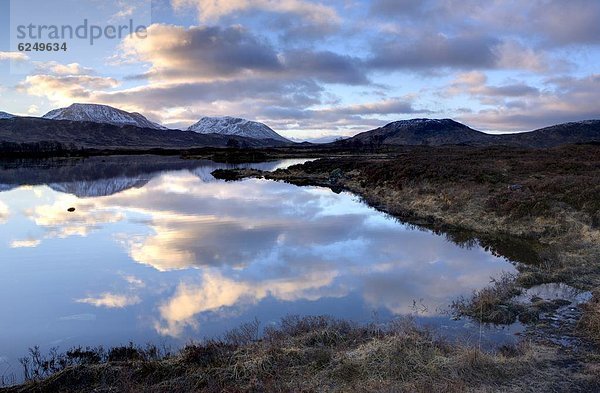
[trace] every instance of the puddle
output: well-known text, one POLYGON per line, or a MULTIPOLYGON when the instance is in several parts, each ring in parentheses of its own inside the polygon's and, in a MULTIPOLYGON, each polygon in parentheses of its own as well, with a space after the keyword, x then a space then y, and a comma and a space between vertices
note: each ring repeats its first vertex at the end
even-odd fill
POLYGON ((526 328, 526 335, 543 341, 547 341, 561 346, 576 349, 582 346, 587 346, 576 333, 577 323, 581 317, 582 313, 581 305, 592 299, 592 292, 580 290, 562 283, 547 283, 527 289, 519 296, 514 299, 524 305, 537 304, 542 308, 539 320, 526 328))

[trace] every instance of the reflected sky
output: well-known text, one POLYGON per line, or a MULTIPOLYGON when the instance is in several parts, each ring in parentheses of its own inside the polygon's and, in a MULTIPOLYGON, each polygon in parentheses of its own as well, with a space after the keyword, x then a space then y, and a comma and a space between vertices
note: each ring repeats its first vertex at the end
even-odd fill
MULTIPOLYGON (((18 166, 6 167, 0 177, 3 191, 0 195, 0 305, 5 314, 0 320, 0 357, 12 359, 22 356, 28 346, 113 345, 130 341, 175 343, 217 335, 255 317, 267 325, 288 314, 326 314, 368 322, 374 313, 383 318, 414 313, 416 303, 420 318, 449 321, 444 312, 451 300, 488 284, 490 278, 515 269, 510 263, 477 247, 463 249, 438 235, 410 228, 360 202, 357 197, 347 193, 336 194, 325 188, 305 187, 256 179, 233 182, 216 181, 210 174, 215 169, 230 166, 211 162, 161 158, 164 169, 152 158, 105 158, 82 162, 29 168, 18 166), (135 160, 137 169, 126 169, 119 160, 135 160)), ((268 170, 293 164, 298 160, 250 165, 268 170)))

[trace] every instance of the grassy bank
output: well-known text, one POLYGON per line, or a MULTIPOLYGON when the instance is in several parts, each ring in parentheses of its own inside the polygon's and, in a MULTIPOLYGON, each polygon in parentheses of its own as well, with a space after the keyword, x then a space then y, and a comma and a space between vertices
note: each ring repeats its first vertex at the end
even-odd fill
POLYGON ((275 328, 269 327, 262 331, 260 340, 255 339, 260 332, 258 323, 247 324, 227 334, 220 340, 188 345, 176 354, 159 355, 157 349, 128 346, 104 351, 100 349, 77 349, 51 358, 31 359, 28 363, 32 371, 37 364, 43 369, 50 359, 55 369, 41 380, 34 377, 26 385, 0 390, 4 393, 31 392, 204 392, 275 391, 287 392, 402 391, 410 392, 521 391, 592 391, 600 386, 600 376, 587 366, 578 367, 576 371, 556 368, 557 353, 555 349, 528 346, 504 347, 493 353, 486 353, 475 348, 451 344, 435 338, 406 320, 399 320, 384 326, 376 325, 361 326, 325 317, 287 317, 275 328))

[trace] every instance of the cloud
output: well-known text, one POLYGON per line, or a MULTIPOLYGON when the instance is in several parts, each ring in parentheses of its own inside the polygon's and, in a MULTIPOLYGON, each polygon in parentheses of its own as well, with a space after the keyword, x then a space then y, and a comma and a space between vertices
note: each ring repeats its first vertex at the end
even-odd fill
POLYGON ((7 222, 10 214, 9 208, 4 202, 0 201, 0 224, 3 224, 7 222))
POLYGON ((242 12, 253 11, 260 11, 272 13, 291 14, 317 25, 334 23, 338 23, 340 18, 334 8, 326 6, 322 4, 303 0, 213 0, 209 1, 201 0, 171 0, 175 9, 180 9, 191 6, 196 8, 198 12, 198 19, 203 22, 213 22, 225 16, 242 12))
POLYGON ((393 39, 384 39, 374 43, 372 47, 373 55, 367 62, 368 66, 375 69, 394 70, 406 69, 417 70, 422 70, 446 68, 463 69, 521 69, 535 71, 545 71, 551 66, 550 61, 544 55, 513 40, 503 40, 483 34, 468 33, 456 35, 449 35, 438 32, 424 33, 420 32, 416 37, 407 37, 400 35, 393 35, 393 39))
POLYGON ((78 303, 83 303, 92 305, 96 307, 115 308, 123 308, 140 303, 141 299, 137 296, 114 294, 106 292, 96 297, 90 297, 74 300, 78 303))
POLYGON ((39 108, 38 106, 34 104, 35 105, 30 105, 27 111, 28 115, 37 115, 39 112, 39 108))
POLYGON ((78 63, 74 63, 64 64, 54 61, 49 61, 47 62, 36 62, 35 67, 35 73, 40 74, 47 74, 60 76, 73 75, 87 75, 94 74, 94 72, 91 68, 85 67, 78 63))
POLYGON ((296 49, 277 51, 269 41, 260 38, 241 26, 233 26, 225 28, 217 26, 205 26, 185 28, 180 26, 154 24, 148 28, 148 38, 140 39, 134 36, 126 38, 121 45, 122 55, 124 59, 146 62, 151 64, 151 69, 142 76, 156 82, 177 82, 181 83, 206 82, 214 82, 220 80, 241 80, 272 78, 287 80, 307 78, 327 83, 337 83, 353 85, 369 83, 361 60, 348 55, 341 55, 328 50, 296 49))
POLYGON ((408 27, 419 26, 423 29, 431 29, 446 33, 452 31, 460 33, 471 32, 480 33, 486 31, 498 37, 510 37, 519 36, 531 40, 544 47, 556 47, 576 45, 596 45, 600 43, 600 27, 597 22, 600 17, 600 4, 595 0, 575 0, 566 2, 561 0, 533 0, 529 1, 511 0, 482 2, 478 0, 452 0, 430 1, 394 0, 374 0, 370 9, 371 15, 387 20, 397 20, 408 27))
POLYGON ((532 16, 531 21, 534 23, 523 25, 529 27, 534 34, 539 34, 543 37, 545 45, 556 46, 579 44, 591 44, 596 45, 600 44, 600 25, 598 22, 600 18, 600 2, 593 0, 571 0, 566 2, 559 0, 551 0, 549 1, 536 1, 531 11, 532 16))
POLYGON ((461 73, 457 74, 453 82, 447 87, 443 93, 444 96, 468 95, 481 98, 486 97, 494 97, 500 99, 528 96, 535 96, 541 93, 538 89, 523 83, 514 83, 498 86, 491 86, 487 84, 487 77, 484 72, 474 71, 471 72, 461 73))
POLYGON ((13 248, 34 248, 41 244, 41 240, 37 239, 27 239, 25 240, 15 240, 10 243, 10 247, 13 248))
POLYGON ((177 81, 211 81, 217 78, 225 78, 246 73, 265 71, 275 71, 281 68, 276 52, 269 44, 260 40, 241 26, 235 26, 226 28, 205 26, 185 28, 180 26, 154 24, 148 27, 148 35, 144 40, 131 35, 122 42, 122 50, 125 57, 153 64, 146 77, 154 79, 177 81))
MULTIPOLYGON (((505 82, 478 86, 455 86, 456 90, 464 90, 486 108, 482 115, 489 119, 499 110, 525 108, 534 110, 530 99, 544 89, 550 94, 560 94, 543 85, 542 80, 567 73, 582 75, 597 58, 599 2, 580 0, 566 3, 554 0, 483 2, 473 0, 409 1, 338 2, 249 0, 220 1, 172 0, 176 10, 187 15, 191 9, 198 11, 200 26, 181 26, 157 23, 150 26, 148 38, 128 37, 122 41, 114 65, 139 66, 137 74, 118 79, 110 76, 110 68, 102 69, 104 76, 81 64, 34 63, 34 73, 18 84, 18 91, 34 97, 46 98, 54 105, 66 105, 75 102, 96 102, 138 112, 173 127, 185 128, 203 116, 234 115, 264 122, 290 137, 357 133, 409 115, 437 113, 450 118, 454 106, 465 108, 470 103, 449 101, 450 97, 464 98, 445 89, 446 97, 438 93, 448 79, 457 79, 459 73, 500 71, 506 74, 505 82), (565 17, 577 23, 560 23, 565 17)), ((512 117, 503 128, 515 128, 518 117, 512 117)), ((520 128, 527 128, 533 122, 524 120, 520 128)))
POLYGON ((410 15, 418 14, 422 13, 423 7, 423 2, 418 0, 371 0, 370 13, 373 15, 389 16, 410 15))
POLYGON ((94 314, 84 313, 82 314, 77 314, 59 317, 59 320, 64 321, 95 321, 96 319, 96 315, 94 314))
POLYGON ((411 100, 395 98, 390 99, 385 99, 375 102, 360 104, 349 105, 330 109, 329 112, 334 112, 336 116, 349 115, 361 115, 384 114, 400 114, 423 113, 430 112, 425 109, 415 109, 412 104, 411 100))
POLYGON ((126 281, 133 287, 136 288, 144 288, 146 285, 144 281, 132 275, 124 275, 123 278, 126 281))
POLYGON ((600 100, 600 74, 593 74, 588 76, 579 78, 570 76, 551 78, 545 81, 546 88, 535 94, 521 96, 518 101, 503 100, 493 102, 493 106, 468 114, 461 115, 459 118, 477 127, 488 130, 515 131, 523 131, 570 121, 600 118, 600 110, 597 104, 600 100))
POLYGON ((450 37, 437 33, 423 36, 414 41, 397 39, 382 41, 373 45, 374 55, 367 63, 372 67, 378 69, 414 69, 436 67, 455 67, 459 68, 474 67, 481 67, 485 68, 492 67, 496 61, 493 48, 498 43, 496 39, 483 36, 469 35, 450 37))
POLYGON ((326 83, 338 83, 352 85, 365 84, 369 83, 361 60, 357 58, 347 55, 342 55, 329 51, 296 50, 292 50, 282 54, 281 57, 284 65, 288 72, 298 77, 307 76, 326 83))
POLYGON ((548 59, 546 55, 525 46, 514 40, 505 41, 494 47, 493 51, 496 57, 496 67, 503 69, 520 69, 541 72, 546 71, 550 68, 566 67, 566 62, 554 62, 548 59))
POLYGON ((18 89, 25 92, 30 95, 40 97, 45 97, 58 104, 70 104, 76 101, 86 101, 92 97, 95 91, 109 89, 119 86, 119 82, 115 79, 110 77, 103 77, 84 75, 66 75, 62 76, 50 75, 31 75, 26 77, 24 81, 19 84, 18 89))
POLYGON ((25 61, 29 59, 28 56, 21 52, 10 52, 0 51, 0 61, 10 60, 15 61, 25 61))

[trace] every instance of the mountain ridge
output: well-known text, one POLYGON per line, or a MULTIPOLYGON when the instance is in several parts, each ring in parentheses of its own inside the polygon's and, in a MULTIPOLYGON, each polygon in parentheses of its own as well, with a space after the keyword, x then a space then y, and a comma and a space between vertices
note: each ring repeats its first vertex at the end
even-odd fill
POLYGON ((225 147, 233 143, 239 147, 264 147, 281 145, 282 143, 271 140, 261 140, 232 135, 202 134, 188 131, 176 130, 160 130, 129 125, 120 126, 104 123, 81 121, 58 120, 30 117, 15 117, 15 118, 0 120, 0 147, 8 151, 18 149, 20 144, 27 149, 42 149, 41 144, 59 144, 68 150, 89 149, 108 149, 112 150, 127 149, 183 149, 201 147, 225 147))
POLYGON ((0 111, 0 119, 8 119, 16 117, 15 115, 11 114, 6 112, 0 111))
POLYGON ((591 142, 600 141, 600 120, 586 120, 559 124, 531 131, 509 134, 488 134, 474 129, 451 119, 420 119, 415 119, 395 121, 378 128, 360 133, 350 138, 332 143, 337 146, 369 146, 374 147, 384 145, 405 145, 412 146, 421 145, 438 146, 463 144, 480 146, 503 145, 521 147, 551 147, 563 144, 591 142))

